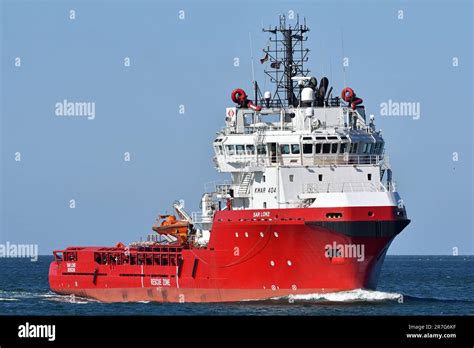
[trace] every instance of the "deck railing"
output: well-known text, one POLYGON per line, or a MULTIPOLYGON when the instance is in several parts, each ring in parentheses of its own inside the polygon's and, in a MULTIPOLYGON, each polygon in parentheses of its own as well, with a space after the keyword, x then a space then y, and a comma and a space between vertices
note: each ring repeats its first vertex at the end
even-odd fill
POLYGON ((381 183, 355 182, 343 182, 339 183, 313 183, 303 184, 302 192, 305 194, 318 193, 326 193, 349 192, 385 192, 390 191, 392 192, 396 190, 396 186, 393 181, 388 187, 388 188, 381 183))
POLYGON ((294 165, 302 166, 315 165, 325 166, 330 165, 377 165, 381 163, 384 158, 384 155, 368 154, 359 155, 353 154, 326 154, 308 155, 304 154, 280 155, 282 154, 274 155, 237 154, 235 155, 218 155, 215 159, 216 164, 230 163, 241 164, 243 167, 252 165, 257 166, 294 165))

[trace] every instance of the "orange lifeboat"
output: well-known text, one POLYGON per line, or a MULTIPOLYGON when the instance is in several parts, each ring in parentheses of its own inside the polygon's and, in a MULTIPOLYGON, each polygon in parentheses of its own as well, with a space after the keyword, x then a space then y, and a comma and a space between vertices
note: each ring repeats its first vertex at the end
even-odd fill
POLYGON ((186 243, 188 235, 189 222, 182 220, 177 220, 174 215, 161 215, 159 219, 164 219, 159 226, 153 226, 152 230, 160 234, 169 235, 176 237, 178 239, 178 243, 181 245, 186 243))

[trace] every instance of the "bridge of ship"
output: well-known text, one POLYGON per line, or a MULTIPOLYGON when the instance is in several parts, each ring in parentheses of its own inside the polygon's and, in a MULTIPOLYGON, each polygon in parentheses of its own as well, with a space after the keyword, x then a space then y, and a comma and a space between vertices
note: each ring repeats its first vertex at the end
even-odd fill
POLYGON ((235 117, 226 119, 226 125, 214 142, 214 162, 221 171, 262 171, 264 166, 291 165, 299 166, 379 164, 383 159, 384 143, 380 132, 376 132, 373 124, 365 125, 365 114, 361 111, 343 107, 336 108, 309 108, 311 117, 305 115, 305 108, 297 108, 290 111, 281 109, 271 110, 262 109, 260 113, 249 110, 228 108, 235 117), (278 122, 263 122, 268 116, 279 117, 278 122), (314 127, 315 119, 319 127, 314 127))
POLYGON ((262 143, 258 143, 253 135, 237 135, 216 139, 214 146, 215 155, 214 160, 216 166, 221 167, 226 164, 239 168, 244 168, 248 171, 258 171, 263 166, 287 165, 291 166, 344 165, 357 165, 368 164, 377 165, 383 160, 384 146, 383 139, 377 134, 345 133, 321 133, 294 135, 294 133, 287 133, 279 132, 279 134, 267 134, 266 138, 262 143))

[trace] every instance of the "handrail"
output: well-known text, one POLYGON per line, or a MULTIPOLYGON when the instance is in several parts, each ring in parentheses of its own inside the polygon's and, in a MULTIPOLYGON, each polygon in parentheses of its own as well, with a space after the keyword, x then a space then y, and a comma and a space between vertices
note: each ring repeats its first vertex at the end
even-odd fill
POLYGON ((232 155, 220 155, 215 157, 216 162, 233 163, 241 163, 247 165, 263 165, 268 166, 277 165, 297 165, 301 166, 316 165, 370 165, 379 165, 384 158, 384 155, 374 154, 349 154, 307 154, 284 155, 280 154, 271 156, 267 155, 250 155, 246 154, 232 155))
POLYGON ((197 224, 208 223, 212 222, 213 217, 211 216, 204 215, 202 212, 196 211, 198 212, 193 212, 191 213, 192 219, 193 224, 197 224))
POLYGON ((387 188, 381 183, 369 182, 342 182, 340 183, 313 183, 303 184, 303 188, 302 190, 303 194, 322 193, 352 192, 396 192, 396 185, 393 181, 387 188))

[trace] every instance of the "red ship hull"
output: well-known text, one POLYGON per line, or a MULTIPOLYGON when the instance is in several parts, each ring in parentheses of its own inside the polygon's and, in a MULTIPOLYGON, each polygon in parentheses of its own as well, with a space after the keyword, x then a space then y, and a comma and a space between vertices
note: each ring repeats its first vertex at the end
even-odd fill
POLYGON ((219 211, 215 215, 210 240, 207 248, 187 247, 176 245, 157 245, 146 248, 100 247, 74 247, 63 250, 50 265, 49 278, 51 290, 61 294, 72 294, 108 302, 147 301, 170 302, 224 302, 265 299, 299 294, 331 292, 362 288, 375 289, 386 252, 392 240, 410 222, 397 207, 381 207, 313 208, 219 211), (328 246, 344 246, 357 247, 364 252, 358 256, 328 256, 328 246), (333 213, 341 213, 340 218, 335 218, 333 213))

